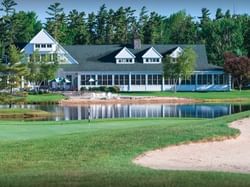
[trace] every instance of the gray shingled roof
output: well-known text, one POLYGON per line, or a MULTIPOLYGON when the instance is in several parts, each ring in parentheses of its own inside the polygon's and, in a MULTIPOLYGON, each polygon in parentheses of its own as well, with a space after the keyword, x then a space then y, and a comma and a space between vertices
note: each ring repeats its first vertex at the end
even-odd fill
POLYGON ((190 46, 194 49, 198 56, 195 70, 199 71, 214 70, 222 70, 222 68, 214 65, 208 64, 207 56, 205 46, 203 45, 142 45, 141 49, 137 50, 133 49, 132 46, 126 46, 130 51, 136 56, 136 62, 133 64, 115 64, 115 57, 121 49, 125 46, 119 45, 73 45, 71 46, 63 46, 69 53, 79 64, 65 64, 60 66, 66 71, 77 71, 75 72, 84 71, 126 71, 131 72, 135 71, 137 72, 144 71, 142 72, 153 71, 162 71, 162 64, 143 64, 141 56, 151 47, 153 47, 160 53, 164 56, 172 51, 178 47, 184 48, 190 46))

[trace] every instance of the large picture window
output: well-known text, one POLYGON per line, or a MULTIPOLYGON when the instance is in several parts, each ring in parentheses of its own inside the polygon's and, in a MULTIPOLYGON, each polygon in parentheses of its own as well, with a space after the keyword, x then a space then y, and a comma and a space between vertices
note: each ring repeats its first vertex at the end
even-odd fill
POLYGON ((97 80, 98 78, 98 85, 112 85, 112 75, 98 75, 97 80))
POLYGON ((145 79, 145 75, 141 74, 137 74, 135 75, 131 75, 131 84, 134 85, 145 85, 146 83, 145 79))
POLYGON ((81 75, 81 85, 95 85, 95 82, 92 82, 90 81, 92 77, 93 80, 95 80, 95 75, 81 75))
POLYGON ((114 79, 115 78, 114 82, 115 80, 115 85, 128 85, 129 83, 129 75, 115 75, 114 79))
POLYGON ((214 77, 214 84, 217 85, 223 85, 228 84, 228 76, 224 74, 215 74, 214 77))
POLYGON ((161 85, 162 83, 162 75, 154 74, 152 75, 148 75, 148 85, 161 85))

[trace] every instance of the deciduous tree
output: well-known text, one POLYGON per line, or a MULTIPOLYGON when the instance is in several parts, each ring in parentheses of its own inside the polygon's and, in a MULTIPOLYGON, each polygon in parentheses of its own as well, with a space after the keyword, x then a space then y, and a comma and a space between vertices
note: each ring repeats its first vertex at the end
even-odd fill
POLYGON ((188 48, 185 48, 178 58, 174 59, 168 55, 163 59, 164 69, 164 77, 168 79, 172 79, 173 81, 174 87, 174 91, 176 91, 176 86, 179 80, 182 79, 189 79, 194 70, 195 66, 195 61, 196 63, 197 56, 195 52, 191 47, 186 47, 188 48))
POLYGON ((227 73, 231 74, 233 79, 233 83, 236 83, 237 87, 241 90, 244 84, 249 80, 250 76, 250 59, 244 56, 238 57, 235 55, 229 52, 226 52, 224 55, 225 61, 224 65, 224 69, 227 73))

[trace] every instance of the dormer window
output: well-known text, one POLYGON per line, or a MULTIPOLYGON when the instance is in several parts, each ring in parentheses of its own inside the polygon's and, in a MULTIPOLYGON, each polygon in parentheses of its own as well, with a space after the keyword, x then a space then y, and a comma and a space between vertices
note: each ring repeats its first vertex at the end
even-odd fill
POLYGON ((175 59, 179 57, 180 57, 183 52, 183 49, 181 47, 177 47, 170 55, 171 58, 175 59))
POLYGON ((177 63, 177 58, 171 58, 171 62, 173 63, 177 63))
POLYGON ((153 63, 151 64, 161 63, 162 59, 162 55, 155 49, 152 46, 151 48, 147 50, 145 54, 142 56, 143 60, 143 63, 148 64, 153 63))
POLYGON ((117 59, 117 62, 120 63, 132 63, 133 61, 133 59, 127 59, 123 58, 125 59, 120 58, 122 59, 117 59))
POLYGON ((152 63, 156 62, 157 63, 158 62, 159 63, 161 59, 159 58, 145 58, 145 62, 148 63, 152 63))
POLYGON ((52 48, 52 44, 35 44, 35 48, 39 49, 42 48, 52 48))
POLYGON ((130 64, 135 62, 135 55, 129 51, 125 46, 115 57, 117 65, 118 64, 130 64))

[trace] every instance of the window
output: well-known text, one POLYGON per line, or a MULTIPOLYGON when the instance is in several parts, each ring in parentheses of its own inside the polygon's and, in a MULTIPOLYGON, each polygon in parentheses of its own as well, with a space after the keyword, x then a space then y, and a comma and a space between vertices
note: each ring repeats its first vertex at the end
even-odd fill
POLYGON ((95 80, 95 75, 81 75, 81 85, 95 85, 95 82, 90 82, 90 78, 91 79, 95 80))
POLYGON ((129 83, 129 75, 115 75, 114 80, 115 78, 114 83, 115 81, 115 85, 128 85, 129 83))
POLYGON ((182 79, 181 81, 181 85, 195 85, 195 75, 191 75, 190 77, 182 79))
POLYGON ((174 79, 167 78, 169 79, 165 79, 165 84, 168 85, 172 85, 174 81, 172 80, 174 79))
POLYGON ((52 48, 52 44, 47 44, 47 48, 52 48))
POLYGON ((228 84, 228 76, 224 74, 218 74, 220 75, 216 74, 214 76, 214 84, 217 85, 221 85, 228 84))
POLYGON ((97 79, 98 77, 98 85, 112 85, 112 75, 98 75, 97 79))
POLYGON ((48 54, 48 59, 51 63, 53 60, 53 56, 55 55, 51 54, 48 54))
POLYGON ((206 75, 198 75, 198 83, 197 81, 198 85, 207 85, 212 84, 212 75, 210 75, 204 74, 206 75))
POLYGON ((148 85, 153 85, 153 75, 148 75, 148 85))
POLYGON ((41 48, 46 48, 46 44, 41 44, 41 48))
POLYGON ((161 85, 162 83, 162 75, 159 75, 155 74, 153 75, 148 75, 148 85, 161 85))
POLYGON ((132 85, 136 85, 136 82, 135 75, 131 75, 131 83, 132 85))
POLYGON ((72 75, 66 75, 66 79, 70 81, 71 84, 72 82, 72 75))
POLYGON ((171 61, 173 63, 177 63, 177 58, 171 58, 170 62, 171 61))
POLYGON ((47 59, 45 54, 41 54, 41 60, 42 62, 46 62, 46 58, 47 59))
POLYGON ((40 48, 40 44, 35 44, 35 48, 40 48))
POLYGON ((133 61, 133 59, 131 58, 119 58, 121 59, 117 59, 116 62, 121 63, 132 63, 133 61))
POLYGON ((196 83, 196 75, 191 75, 191 80, 190 84, 193 85, 197 84, 196 83))
POLYGON ((207 83, 208 85, 212 85, 212 75, 210 73, 207 77, 207 83))
POLYGON ((160 59, 158 58, 146 58, 145 57, 144 62, 149 63, 160 62, 160 59))
POLYGON ((131 75, 131 84, 134 85, 145 85, 146 83, 146 76, 141 74, 137 74, 135 75, 131 75))

